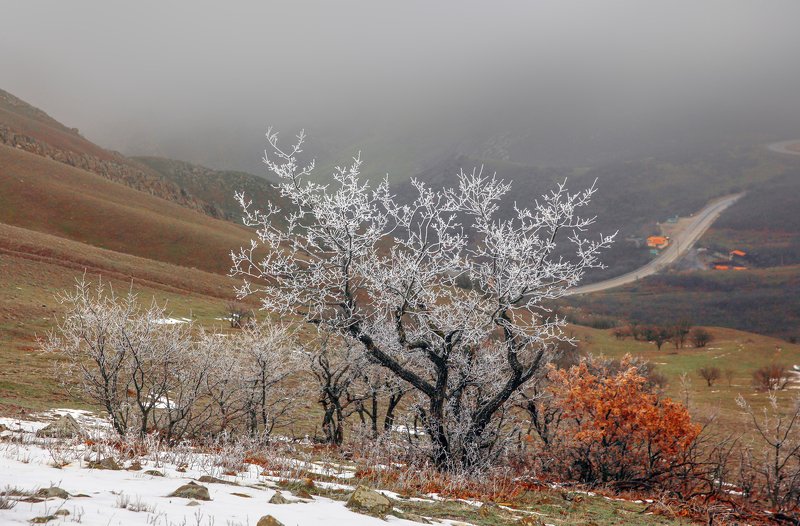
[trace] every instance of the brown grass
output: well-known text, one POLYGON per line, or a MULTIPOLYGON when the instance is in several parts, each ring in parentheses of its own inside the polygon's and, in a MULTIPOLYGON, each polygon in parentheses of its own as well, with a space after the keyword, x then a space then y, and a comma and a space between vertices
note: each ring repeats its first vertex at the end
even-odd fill
POLYGON ((246 229, 225 221, 217 220, 178 205, 132 189, 79 169, 6 146, 0 146, 0 218, 0 222, 146 258, 226 274, 230 266, 229 251, 247 243, 250 237, 246 229))

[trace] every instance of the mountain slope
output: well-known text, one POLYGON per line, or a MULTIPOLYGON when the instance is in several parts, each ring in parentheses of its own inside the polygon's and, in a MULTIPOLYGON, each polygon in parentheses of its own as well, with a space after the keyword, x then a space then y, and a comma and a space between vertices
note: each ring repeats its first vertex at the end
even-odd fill
POLYGON ((161 175, 145 166, 116 152, 106 150, 82 137, 77 130, 66 127, 42 111, 7 92, 0 90, 0 143, 94 173, 108 179, 204 213, 213 217, 220 217, 220 211, 212 204, 201 201, 170 181, 164 179, 161 175))
POLYGON ((0 145, 0 222, 146 258, 225 274, 230 266, 228 252, 248 242, 250 235, 246 229, 225 221, 217 220, 179 205, 130 188, 85 171, 17 149, 0 145))

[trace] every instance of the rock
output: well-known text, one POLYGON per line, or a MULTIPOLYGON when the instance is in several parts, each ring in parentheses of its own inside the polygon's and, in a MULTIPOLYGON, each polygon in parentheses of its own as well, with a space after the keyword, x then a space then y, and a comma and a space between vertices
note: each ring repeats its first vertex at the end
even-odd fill
POLYGON ((347 507, 356 512, 368 514, 383 518, 393 508, 391 500, 379 493, 364 486, 359 485, 356 489, 350 496, 346 504, 347 507))
POLYGON ((122 470, 121 466, 112 457, 108 457, 95 461, 90 461, 87 466, 92 469, 105 470, 122 470))
POLYGON ((244 493, 236 492, 232 492, 231 495, 237 496, 243 498, 252 498, 251 495, 246 494, 244 493))
POLYGON ((33 503, 40 503, 45 501, 45 499, 37 497, 32 496, 28 496, 19 500, 20 502, 33 503))
POLYGON ((67 414, 62 416, 56 421, 37 431, 36 436, 42 438, 70 438, 84 436, 85 434, 83 430, 75 419, 71 415, 67 414))
POLYGON ((285 526, 271 515, 267 515, 260 518, 256 525, 257 526, 285 526))
POLYGON ((274 495, 272 496, 268 502, 271 504, 289 504, 290 502, 289 500, 284 497, 280 491, 276 491, 274 495))
POLYGON ((64 490, 58 487, 43 488, 36 492, 36 496, 46 498, 54 498, 67 499, 70 495, 64 490))
POLYGON ((427 519, 426 518, 416 514, 410 513, 404 513, 402 518, 403 518, 410 521, 425 524, 431 524, 431 522, 427 519))
POLYGON ((192 507, 195 506, 200 506, 200 503, 194 500, 191 500, 186 506, 192 507))
POLYGON ((9 431, 9 430, 5 425, 1 424, 0 425, 0 433, 7 431, 9 431))
POLYGON ((221 479, 211 476, 207 475, 203 475, 198 479, 198 482, 207 483, 212 483, 232 485, 238 485, 236 483, 221 479))
POLYGON ((205 487, 190 481, 188 484, 181 486, 167 497, 175 497, 209 501, 211 500, 208 489, 205 487))
POLYGON ((36 517, 30 520, 29 522, 33 524, 44 524, 50 521, 55 520, 58 518, 54 515, 48 515, 46 516, 42 516, 36 517))
POLYGON ((136 460, 130 464, 130 465, 127 469, 127 470, 132 471, 140 471, 142 470, 142 466, 140 461, 136 460))
POLYGON ((53 514, 56 516, 69 516, 70 514, 70 512, 68 510, 64 509, 60 509, 53 514))
POLYGON ((143 474, 158 477, 164 477, 164 475, 161 471, 155 470, 148 470, 143 472, 143 474))

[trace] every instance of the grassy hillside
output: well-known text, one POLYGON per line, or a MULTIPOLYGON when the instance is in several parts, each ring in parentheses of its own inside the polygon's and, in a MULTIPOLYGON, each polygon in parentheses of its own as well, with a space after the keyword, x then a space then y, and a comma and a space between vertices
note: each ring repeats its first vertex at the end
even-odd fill
POLYGON ((18 407, 35 408, 75 403, 66 399, 57 384, 54 365, 55 357, 38 353, 35 340, 53 325, 54 320, 62 311, 54 295, 74 286, 75 280, 85 274, 88 280, 95 282, 101 277, 119 292, 126 292, 131 286, 145 304, 153 298, 161 304, 166 304, 175 317, 189 317, 201 319, 204 324, 225 324, 217 319, 225 315, 225 305, 233 296, 233 279, 214 273, 187 268, 99 248, 55 236, 0 223, 0 408, 18 407))
POLYGON ((0 222, 54 235, 100 247, 165 262, 226 274, 230 266, 229 252, 247 243, 250 237, 247 230, 228 222, 214 219, 181 206, 110 181, 94 174, 26 152, 0 145, 0 222))
MULTIPOLYGON (((654 343, 635 341, 630 338, 619 340, 615 338, 610 330, 599 330, 578 326, 572 326, 573 333, 580 341, 579 347, 581 351, 604 355, 611 358, 620 358, 626 354, 640 356, 655 366, 667 378, 666 395, 683 402, 688 399, 690 410, 695 418, 704 421, 714 414, 720 419, 716 431, 735 431, 742 424, 742 415, 734 400, 740 393, 755 407, 762 407, 767 401, 765 393, 757 391, 752 386, 752 373, 757 369, 772 362, 790 367, 800 363, 800 345, 788 343, 778 339, 741 331, 716 327, 706 327, 715 339, 704 348, 687 347, 679 350, 667 342, 659 352, 654 343), (724 372, 731 371, 730 384, 724 374, 711 388, 698 374, 698 369, 706 366, 717 367, 724 372)), ((800 385, 800 381, 795 380, 788 389, 776 393, 783 407, 789 407, 800 385)))

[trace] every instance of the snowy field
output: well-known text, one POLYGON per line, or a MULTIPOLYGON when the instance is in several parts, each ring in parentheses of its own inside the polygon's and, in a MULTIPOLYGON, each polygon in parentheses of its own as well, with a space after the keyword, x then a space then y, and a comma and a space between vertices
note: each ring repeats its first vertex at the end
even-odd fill
MULTIPOLYGON (((24 421, 0 417, 0 422, 7 430, 0 432, 0 491, 12 509, 0 509, 0 524, 84 524, 88 526, 127 525, 180 526, 224 526, 243 525, 256 526, 261 518, 270 515, 286 526, 323 524, 333 526, 346 525, 361 526, 391 524, 411 526, 421 524, 389 515, 385 520, 351 511, 343 501, 307 495, 302 499, 277 486, 279 477, 267 475, 260 466, 245 464, 245 470, 234 475, 224 475, 217 459, 204 454, 180 457, 154 454, 138 458, 138 464, 129 460, 121 463, 120 470, 92 469, 87 464, 104 456, 92 442, 77 439, 67 440, 36 437, 36 432, 62 415, 69 414, 94 436, 104 435, 108 427, 106 423, 82 411, 57 410, 38 415, 39 421, 24 421), (191 481, 207 488, 210 501, 168 496, 191 481), (289 503, 280 504, 269 503, 278 490, 289 503), (65 493, 47 488, 61 488, 65 493), (214 476, 218 481, 207 481, 214 476)), ((338 479, 343 483, 319 482, 320 487, 353 491, 346 481, 354 476, 344 468, 332 471, 330 467, 304 462, 303 469, 338 479)), ((464 522, 432 521, 433 524, 460 525, 464 522)))

